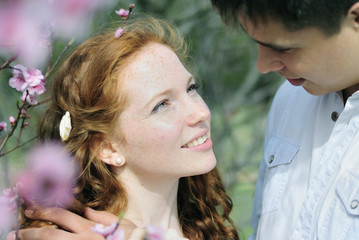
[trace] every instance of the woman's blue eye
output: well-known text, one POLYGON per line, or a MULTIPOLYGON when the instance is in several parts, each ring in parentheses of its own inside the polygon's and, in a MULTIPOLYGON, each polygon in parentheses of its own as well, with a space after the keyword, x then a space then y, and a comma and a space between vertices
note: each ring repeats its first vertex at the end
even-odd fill
MULTIPOLYGON (((170 104, 168 99, 165 99, 163 100, 156 105, 153 109, 151 113, 155 113, 162 109, 163 108, 169 105, 170 104)), ((196 91, 200 86, 197 84, 194 83, 192 84, 188 87, 187 92, 188 93, 192 91, 196 91)))
POLYGON ((193 83, 194 84, 191 84, 187 90, 187 92, 191 92, 191 91, 199 89, 201 87, 197 84, 193 83))
POLYGON ((153 108, 152 113, 156 113, 158 111, 162 108, 168 105, 168 101, 167 99, 162 101, 153 108))

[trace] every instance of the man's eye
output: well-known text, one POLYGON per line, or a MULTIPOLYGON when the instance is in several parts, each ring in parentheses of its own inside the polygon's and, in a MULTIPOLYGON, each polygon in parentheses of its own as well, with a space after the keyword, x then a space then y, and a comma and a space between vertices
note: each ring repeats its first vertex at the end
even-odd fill
POLYGON ((152 113, 156 113, 157 112, 169 104, 167 99, 164 100, 159 103, 153 108, 152 113))
POLYGON ((289 52, 293 50, 293 48, 282 48, 284 49, 280 48, 282 49, 275 49, 279 52, 284 53, 289 52))
POLYGON ((199 85, 194 83, 195 84, 192 84, 188 87, 187 92, 191 92, 191 91, 195 90, 195 91, 201 87, 199 85))

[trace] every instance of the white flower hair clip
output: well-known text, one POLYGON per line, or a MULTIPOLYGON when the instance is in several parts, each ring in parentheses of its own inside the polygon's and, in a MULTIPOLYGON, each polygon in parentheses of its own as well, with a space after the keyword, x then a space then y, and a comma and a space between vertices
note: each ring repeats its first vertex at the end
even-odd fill
POLYGON ((124 26, 132 11, 135 6, 135 4, 130 4, 129 7, 129 9, 127 10, 121 8, 120 10, 114 12, 118 15, 122 17, 123 21, 122 25, 115 31, 115 37, 117 38, 121 37, 123 33, 125 30, 124 26))
POLYGON ((66 141, 69 137, 70 133, 72 129, 70 113, 67 110, 65 114, 62 118, 60 122, 59 130, 60 132, 60 136, 62 141, 66 141))

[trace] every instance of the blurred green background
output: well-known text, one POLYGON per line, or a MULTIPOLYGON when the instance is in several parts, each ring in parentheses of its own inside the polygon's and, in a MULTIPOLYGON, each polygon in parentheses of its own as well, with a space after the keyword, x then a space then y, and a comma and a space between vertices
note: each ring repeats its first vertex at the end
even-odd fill
MULTIPOLYGON (((257 52, 255 43, 248 38, 246 34, 239 29, 235 29, 225 26, 211 5, 210 0, 146 0, 128 1, 120 0, 112 10, 105 10, 97 14, 92 25, 94 33, 99 28, 110 25, 114 21, 119 21, 119 17, 113 11, 120 8, 127 8, 130 3, 136 3, 134 13, 147 13, 174 22, 189 42, 191 47, 191 70, 200 82, 202 95, 212 111, 212 135, 220 172, 234 204, 232 218, 239 230, 243 239, 247 239, 251 233, 250 220, 256 178, 262 152, 262 147, 266 116, 274 94, 282 80, 275 74, 262 75, 257 72, 256 65, 257 52)), ((8 187, 24 165, 24 157, 26 153, 36 142, 32 141, 19 149, 10 153, 0 159, 0 188, 8 187)), ((17 113, 16 104, 21 94, 8 86, 8 81, 12 73, 8 70, 2 70, 0 74, 0 121, 8 121, 9 116, 17 113)), ((31 109, 29 113, 31 115, 30 126, 24 131, 21 142, 25 142, 36 135, 36 126, 45 105, 31 109)), ((7 151, 16 145, 18 131, 8 143, 3 152, 7 151)), ((54 57, 60 52, 65 43, 57 42, 54 57)), ((7 60, 0 57, 1 64, 7 60)), ((49 96, 44 95, 43 99, 49 96)))

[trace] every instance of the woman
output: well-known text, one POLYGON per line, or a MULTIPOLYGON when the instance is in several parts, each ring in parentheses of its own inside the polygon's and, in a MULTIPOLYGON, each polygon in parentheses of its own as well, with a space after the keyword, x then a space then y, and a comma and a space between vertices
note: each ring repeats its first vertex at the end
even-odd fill
MULTIPOLYGON (((167 229, 174 229, 178 236, 193 239, 239 239, 229 215, 232 207, 232 203, 225 190, 217 171, 210 135, 210 112, 207 106, 196 90, 198 86, 193 77, 182 64, 186 57, 186 46, 182 37, 177 30, 166 22, 149 17, 143 17, 127 22, 124 33, 118 39, 111 33, 95 36, 78 47, 67 59, 59 70, 54 80, 52 103, 46 113, 40 126, 39 136, 44 140, 60 139, 59 126, 64 115, 71 119, 72 129, 63 135, 63 141, 66 147, 80 163, 82 171, 78 179, 76 191, 76 202, 70 210, 82 216, 84 207, 106 211, 116 215, 124 214, 120 227, 134 226, 142 228, 150 224, 167 229)), ((69 221, 62 226, 70 232, 60 230, 28 229, 19 231, 19 236, 23 239, 58 239, 80 239, 84 231, 84 227, 75 228, 69 221)), ((78 223, 86 221, 83 226, 95 224, 74 214, 69 218, 78 223)), ((86 239, 101 239, 98 234, 86 230, 86 239)), ((70 216, 70 212, 59 210, 63 214, 70 216)), ((31 211, 27 211, 27 216, 31 216, 31 211)))

